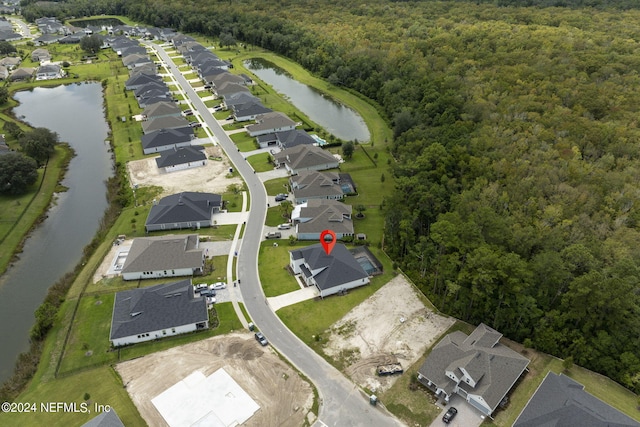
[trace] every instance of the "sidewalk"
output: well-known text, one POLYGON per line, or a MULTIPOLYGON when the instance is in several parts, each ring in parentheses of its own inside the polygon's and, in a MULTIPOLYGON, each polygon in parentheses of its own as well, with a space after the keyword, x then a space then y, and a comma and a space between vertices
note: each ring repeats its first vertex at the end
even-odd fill
MULTIPOLYGON (((243 223, 238 221, 235 234, 230 246, 227 267, 227 287, 229 290, 231 301, 236 314, 243 326, 243 327, 248 329, 248 322, 239 306, 238 301, 243 299, 238 287, 234 287, 235 277, 237 277, 237 270, 235 276, 233 269, 235 257, 239 249, 240 233, 243 223)), ((246 218, 247 212, 247 195, 245 191, 243 191, 242 211, 239 213, 246 218)))
POLYGON ((318 291, 315 287, 311 286, 312 287, 305 287, 305 288, 274 297, 267 298, 268 303, 271 308, 275 312, 281 308, 314 298, 318 296, 318 291))

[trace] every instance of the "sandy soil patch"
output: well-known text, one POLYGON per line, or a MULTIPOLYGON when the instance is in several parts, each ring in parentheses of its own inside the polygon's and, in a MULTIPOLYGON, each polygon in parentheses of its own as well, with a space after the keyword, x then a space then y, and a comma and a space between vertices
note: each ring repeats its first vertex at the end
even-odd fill
POLYGON ((242 185, 242 181, 239 177, 227 178, 226 176, 231 165, 228 159, 219 146, 206 146, 205 151, 207 157, 221 157, 223 160, 208 160, 205 166, 168 173, 162 172, 158 169, 154 158, 147 158, 129 162, 127 166, 131 185, 148 186, 158 186, 164 189, 161 197, 185 191, 195 191, 215 193, 223 193, 229 185, 234 184, 242 185))
POLYGON ((310 385, 305 381, 289 366, 282 362, 269 346, 261 347, 249 333, 236 333, 212 338, 178 347, 119 364, 116 367, 131 398, 148 425, 153 426, 168 426, 151 401, 155 397, 196 370, 208 376, 220 368, 224 368, 229 375, 246 391, 261 408, 243 425, 253 427, 271 426, 298 427, 303 424, 305 418, 313 403, 313 393, 310 385))
POLYGON ((414 287, 410 285, 402 275, 398 275, 369 298, 357 306, 330 328, 329 338, 324 348, 325 353, 334 358, 344 360, 347 374, 359 385, 380 393, 390 388, 398 377, 397 375, 379 377, 376 373, 376 366, 399 362, 405 371, 422 356, 427 348, 454 323, 455 319, 438 315, 424 305, 414 287))

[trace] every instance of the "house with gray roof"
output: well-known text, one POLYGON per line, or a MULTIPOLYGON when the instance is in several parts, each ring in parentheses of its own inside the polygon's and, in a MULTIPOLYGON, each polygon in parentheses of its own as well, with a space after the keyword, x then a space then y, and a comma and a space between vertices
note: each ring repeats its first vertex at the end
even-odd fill
POLYGON ((238 92, 240 93, 235 93, 223 96, 223 102, 226 108, 231 109, 235 105, 237 105, 252 102, 261 102, 260 99, 253 95, 249 92, 238 92))
POLYGON ((14 69, 21 63, 21 58, 19 57, 5 57, 1 59, 0 60, 0 65, 4 66, 5 67, 9 70, 13 70, 14 69))
POLYGON ((516 420, 512 427, 640 427, 640 423, 587 392, 582 384, 562 374, 559 375, 549 371, 516 420))
POLYGON ((245 79, 238 75, 233 74, 229 72, 226 72, 215 75, 212 82, 215 86, 219 86, 226 82, 237 83, 235 84, 245 85, 246 83, 245 79))
POLYGON ((274 154, 274 160, 277 167, 285 167, 289 174, 294 175, 302 171, 316 171, 337 168, 339 164, 338 160, 331 154, 318 147, 311 145, 299 145, 294 147, 283 150, 281 152, 274 154))
POLYGON ((156 158, 156 163, 158 168, 163 170, 168 173, 197 167, 205 166, 207 162, 207 158, 203 146, 196 145, 193 145, 162 151, 160 157, 156 158))
POLYGON ((26 67, 22 67, 16 69, 9 75, 8 80, 12 81, 21 80, 30 80, 34 76, 36 68, 26 67))
POLYGON ((207 305, 205 298, 200 296, 196 297, 194 289, 190 279, 142 288, 135 288, 116 293, 111 323, 110 340, 114 347, 143 342, 170 336, 207 329, 209 325, 207 305))
POLYGON ((22 35, 12 30, 0 30, 0 41, 15 41, 20 40, 22 39, 22 35))
POLYGON ((271 109, 264 106, 259 102, 251 102, 247 103, 233 105, 232 107, 234 119, 237 121, 246 121, 255 120, 257 116, 263 114, 268 113, 272 111, 271 109))
POLYGON ((136 90, 141 87, 145 86, 146 84, 153 83, 158 83, 162 84, 164 83, 161 77, 157 75, 137 74, 133 74, 126 82, 124 87, 128 90, 136 90))
POLYGON ((282 150, 300 145, 317 145, 317 141, 309 134, 303 130, 295 129, 287 130, 257 136, 256 140, 259 146, 262 148, 273 146, 277 146, 282 150))
POLYGON ((44 62, 49 61, 51 60, 51 56, 48 50, 43 48, 38 48, 31 52, 31 58, 33 62, 44 62))
MULTIPOLYGON (((269 112, 256 117, 256 123, 248 126, 246 128, 247 133, 252 137, 290 130, 295 129, 296 123, 283 113, 279 112, 269 112)), ((265 148, 269 145, 275 145, 275 141, 273 144, 268 144, 260 148, 265 148)))
POLYGON ((290 188, 292 189, 295 204, 301 204, 314 199, 321 199, 340 200, 344 198, 345 193, 341 184, 341 175, 335 172, 303 171, 296 175, 289 177, 290 188))
POLYGON ((178 127, 180 128, 167 129, 165 128, 149 132, 141 137, 141 141, 144 154, 150 154, 182 147, 190 146, 192 141, 194 138, 194 130, 189 126, 178 127))
POLYGON ((141 66, 148 63, 152 63, 151 59, 147 55, 135 54, 131 54, 122 58, 123 65, 129 69, 132 69, 136 67, 141 66))
POLYGON ((116 412, 114 408, 111 407, 108 411, 103 411, 86 423, 80 427, 125 427, 116 412))
POLYGON ((246 86, 234 83, 226 82, 216 87, 215 86, 214 91, 217 97, 221 97, 232 94, 240 92, 245 92, 250 93, 249 89, 246 86))
POLYGON ((183 229, 198 229, 202 227, 209 227, 213 224, 212 218, 215 213, 219 212, 222 206, 222 197, 217 194, 193 192, 185 192, 165 197, 153 205, 147 218, 145 226, 147 232, 160 230, 183 229))
POLYGON ((36 73, 36 80, 43 80, 58 79, 64 77, 64 71, 59 65, 55 64, 46 64, 41 66, 37 68, 36 73))
POLYGON ((292 213, 291 218, 296 230, 298 240, 319 240, 321 233, 325 230, 330 230, 335 233, 337 239, 342 239, 346 237, 353 237, 354 233, 354 227, 352 219, 352 206, 343 203, 337 200, 317 199, 313 199, 295 207, 292 213))
POLYGON ((195 234, 187 235, 174 235, 140 238, 134 239, 121 271, 124 280, 133 280, 168 277, 189 276, 202 273, 204 266, 204 251, 199 248, 199 237, 195 234))
POLYGON ((144 121, 142 123, 143 134, 148 134, 155 131, 163 129, 176 129, 180 128, 189 127, 189 121, 183 117, 175 117, 172 116, 168 117, 160 117, 152 120, 144 121))
POLYGON ((327 255, 322 245, 318 243, 307 247, 290 251, 290 267, 295 274, 300 275, 306 286, 315 286, 318 290, 321 297, 329 296, 344 291, 368 284, 370 282, 369 277, 352 253, 341 243, 336 243, 332 251, 327 255))
POLYGON ((182 117, 182 110, 174 102, 164 101, 165 102, 160 102, 149 105, 143 110, 141 114, 144 118, 148 120, 152 120, 156 118, 165 117, 182 117))
POLYGON ((528 359, 499 342, 503 334, 482 323, 469 335, 457 330, 447 335, 434 347, 418 371, 418 380, 447 403, 454 393, 458 394, 484 415, 490 417, 526 369, 529 363, 528 359))

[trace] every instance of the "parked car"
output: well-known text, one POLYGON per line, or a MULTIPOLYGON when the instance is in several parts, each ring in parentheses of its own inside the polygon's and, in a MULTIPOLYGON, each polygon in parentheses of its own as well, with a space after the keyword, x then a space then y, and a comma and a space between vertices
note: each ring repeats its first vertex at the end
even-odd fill
POLYGON ((277 228, 280 230, 287 230, 291 228, 291 224, 287 223, 279 224, 277 228))
POLYGON ((270 232, 265 235, 266 240, 267 239, 280 239, 281 237, 281 233, 279 232, 270 232))
POLYGON ((285 194, 282 193, 275 196, 275 200, 276 202, 280 202, 285 200, 289 197, 287 196, 289 195, 285 194))
POLYGON ((216 296, 216 294, 215 290, 205 289, 204 289, 200 291, 200 296, 205 297, 211 297, 216 296))
POLYGON ((207 284, 201 283, 203 284, 199 284, 195 285, 195 289, 196 291, 200 291, 208 288, 207 284))
POLYGON ((226 287, 226 283, 222 282, 217 282, 215 283, 210 285, 209 288, 209 289, 214 290, 218 290, 225 289, 226 287))
POLYGON ((450 407, 446 412, 444 415, 442 419, 444 423, 448 424, 456 415, 458 411, 457 410, 455 407, 450 407))
POLYGON ((206 297, 206 300, 207 304, 212 304, 216 303, 216 298, 214 297, 206 297))
POLYGON ((193 128, 198 128, 202 127, 202 124, 199 122, 190 122, 189 125, 193 128))
POLYGON ((260 332, 256 332, 255 335, 256 340, 263 346, 269 345, 268 344, 268 342, 265 336, 260 332))
POLYGON ((182 114, 185 116, 188 116, 193 115, 193 111, 191 109, 187 109, 183 111, 182 110, 182 114))

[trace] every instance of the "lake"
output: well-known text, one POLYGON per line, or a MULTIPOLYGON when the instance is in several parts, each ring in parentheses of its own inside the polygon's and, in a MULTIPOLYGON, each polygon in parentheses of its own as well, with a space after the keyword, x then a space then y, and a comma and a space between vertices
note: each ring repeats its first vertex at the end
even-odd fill
POLYGON ((278 92, 286 96, 290 102, 317 124, 321 126, 328 132, 345 141, 354 140, 365 142, 370 140, 370 133, 362 117, 353 110, 337 102, 314 89, 293 79, 288 73, 269 62, 262 59, 252 59, 243 62, 246 67, 263 81, 269 84, 278 92))
POLYGON ((4 382, 12 373, 18 355, 29 348, 29 332, 34 323, 34 312, 43 301, 49 287, 66 273, 72 270, 82 256, 83 249, 94 237, 107 206, 105 181, 113 174, 113 163, 107 140, 109 129, 104 116, 102 90, 100 83, 91 83, 35 89, 19 92, 14 96, 21 104, 13 110, 16 116, 34 127, 45 127, 58 134, 61 142, 67 142, 75 151, 76 156, 71 160, 66 176, 62 183, 69 190, 57 195, 46 219, 35 229, 26 242, 19 260, 0 277, 0 335, 2 342, 0 349, 0 382, 4 382))

